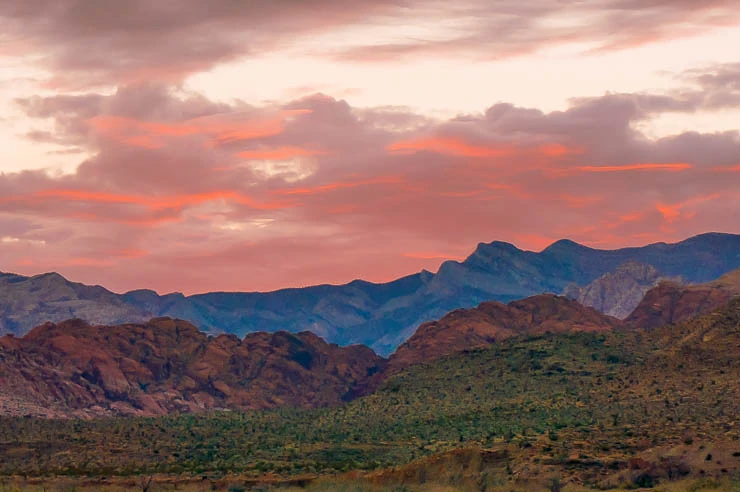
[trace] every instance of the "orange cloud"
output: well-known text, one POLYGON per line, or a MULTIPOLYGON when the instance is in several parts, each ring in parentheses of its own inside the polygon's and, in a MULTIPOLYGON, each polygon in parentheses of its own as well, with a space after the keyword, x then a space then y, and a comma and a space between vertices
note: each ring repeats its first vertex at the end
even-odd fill
POLYGON ((496 147, 488 147, 471 145, 459 139, 449 138, 419 138, 421 139, 406 140, 393 143, 388 146, 387 150, 392 153, 403 154, 411 154, 422 151, 429 151, 442 154, 449 155, 469 157, 500 157, 510 155, 514 153, 513 148, 508 146, 496 147))
POLYGON ((664 218, 667 222, 671 223, 680 218, 681 214, 680 210, 683 204, 675 204, 671 205, 660 203, 656 204, 656 209, 662 214, 664 218))
POLYGON ((630 171, 651 170, 655 170, 675 172, 683 171, 692 168, 692 165, 687 163, 635 163, 637 164, 632 164, 617 166, 584 166, 576 167, 575 170, 585 172, 621 172, 630 171))
POLYGON ((245 140, 251 140, 278 135, 284 131, 286 121, 297 116, 310 113, 310 110, 282 110, 276 115, 257 117, 250 119, 238 119, 235 114, 216 115, 197 118, 180 122, 158 122, 142 121, 131 118, 118 116, 96 116, 87 121, 95 131, 128 146, 151 148, 163 147, 167 138, 194 136, 209 136, 208 146, 215 146, 245 140))
POLYGON ((740 172, 740 164, 737 164, 739 165, 728 167, 723 167, 719 166, 713 168, 713 171, 718 172, 740 172))
POLYGON ((713 200, 719 197, 720 193, 715 193, 713 194, 704 195, 685 200, 687 201, 671 204, 657 203, 656 208, 663 216, 668 223, 674 223, 678 218, 691 219, 696 215, 696 211, 691 211, 682 213, 682 209, 687 206, 689 206, 704 202, 713 200))
POLYGON ((517 154, 539 154, 548 157, 561 157, 568 154, 583 153, 582 149, 570 148, 558 143, 547 144, 532 148, 525 148, 512 145, 486 146, 473 145, 456 138, 434 137, 399 141, 389 145, 387 149, 390 153, 401 154, 411 154, 422 151, 435 152, 441 154, 466 157, 484 158, 509 156, 517 154))
POLYGON ((272 202, 260 202, 248 196, 232 191, 218 191, 188 194, 161 196, 130 195, 80 190, 58 189, 54 190, 47 190, 35 193, 31 196, 38 199, 58 199, 67 201, 88 202, 131 205, 137 205, 157 210, 170 208, 179 209, 189 206, 193 206, 208 202, 220 200, 231 201, 257 209, 266 210, 283 208, 288 206, 284 203, 272 202))
POLYGON ((341 189, 354 188, 362 186, 382 184, 402 184, 404 179, 400 176, 382 176, 380 177, 366 180, 343 182, 329 183, 329 184, 312 187, 293 188, 275 191, 274 194, 291 195, 309 195, 334 191, 341 189))
POLYGON ((537 149, 540 153, 546 156, 551 157, 560 157, 571 154, 581 154, 585 151, 580 148, 570 148, 560 144, 554 143, 556 144, 549 144, 541 146, 537 149))

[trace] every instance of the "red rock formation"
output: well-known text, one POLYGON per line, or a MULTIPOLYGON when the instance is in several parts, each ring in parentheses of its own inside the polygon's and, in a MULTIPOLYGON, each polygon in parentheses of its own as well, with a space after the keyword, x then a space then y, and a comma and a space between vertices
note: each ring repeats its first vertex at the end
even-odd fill
POLYGON ((455 310, 439 320, 421 325, 414 335, 399 347, 390 359, 390 367, 395 370, 412 364, 433 360, 455 352, 488 346, 498 341, 515 336, 537 335, 549 332, 555 333, 589 331, 606 331, 621 326, 620 321, 566 298, 549 294, 544 294, 513 302, 506 305, 496 302, 484 302, 476 308, 455 310))
POLYGON ((711 283, 692 285, 682 285, 671 282, 664 282, 647 292, 643 300, 624 321, 629 325, 641 328, 650 329, 680 322, 693 317, 711 312, 726 304, 734 297, 740 295, 740 270, 736 270, 711 283))
POLYGON ((0 337, 0 415, 38 414, 47 416, 152 415, 174 412, 195 412, 218 408, 241 409, 262 409, 282 406, 320 407, 339 404, 381 366, 384 360, 365 346, 340 347, 328 344, 312 333, 291 334, 286 332, 249 334, 243 341, 232 335, 209 337, 187 322, 160 317, 147 323, 113 326, 91 326, 79 320, 39 326, 22 338, 0 337))

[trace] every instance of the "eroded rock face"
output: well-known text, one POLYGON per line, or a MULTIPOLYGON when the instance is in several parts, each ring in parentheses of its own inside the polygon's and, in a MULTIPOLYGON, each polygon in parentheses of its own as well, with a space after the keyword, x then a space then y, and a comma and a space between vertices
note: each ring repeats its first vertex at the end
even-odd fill
POLYGON ((691 285, 683 285, 673 282, 663 282, 647 292, 644 298, 635 309, 625 320, 628 325, 647 329, 651 329, 680 322, 696 316, 709 313, 721 307, 734 298, 740 296, 740 270, 735 270, 710 283, 691 285))
POLYGON ((485 302, 474 308, 453 311, 439 320, 421 325, 414 335, 404 343, 399 348, 391 357, 389 362, 392 369, 402 368, 412 364, 433 360, 455 352, 488 346, 498 341, 511 337, 543 334, 549 332, 554 333, 591 332, 612 330, 623 325, 618 319, 608 316, 564 297, 547 294, 543 294, 507 304, 495 302, 485 302))
POLYGON ((648 291, 662 281, 671 280, 677 283, 681 283, 679 279, 669 279, 665 277, 652 265, 631 261, 620 266, 617 270, 603 275, 586 286, 580 287, 573 285, 565 289, 564 295, 608 315, 623 319, 630 315, 639 304, 648 291))
POLYGON ((80 319, 39 326, 22 338, 8 336, 0 338, 0 415, 42 415, 54 417, 109 415, 155 415, 173 412, 195 412, 218 408, 241 409, 262 409, 280 406, 320 407, 339 404, 382 367, 384 360, 365 346, 340 347, 327 343, 312 333, 254 333, 241 340, 233 335, 209 337, 188 322, 160 317, 147 323, 112 326, 91 326, 80 319))

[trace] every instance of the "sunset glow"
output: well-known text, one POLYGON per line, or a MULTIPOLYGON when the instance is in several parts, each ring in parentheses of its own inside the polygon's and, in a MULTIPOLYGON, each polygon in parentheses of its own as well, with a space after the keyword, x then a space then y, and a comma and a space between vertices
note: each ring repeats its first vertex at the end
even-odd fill
POLYGON ((454 3, 409 1, 225 2, 104 2, 106 9, 93 8, 96 2, 31 0, 0 5, 0 271, 34 274, 53 269, 72 279, 121 291, 148 287, 159 291, 262 290, 364 279, 381 282, 468 256, 479 242, 506 241, 536 251, 563 237, 602 249, 640 245, 650 241, 675 241, 707 231, 740 232, 740 56, 740 2, 581 2, 565 8, 556 3, 466 0, 454 3))

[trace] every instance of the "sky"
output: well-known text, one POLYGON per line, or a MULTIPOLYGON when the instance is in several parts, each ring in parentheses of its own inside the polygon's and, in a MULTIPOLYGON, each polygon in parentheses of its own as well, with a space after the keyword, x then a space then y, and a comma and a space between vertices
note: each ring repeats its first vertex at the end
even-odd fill
POLYGON ((240 1, 236 0, 5 0, 0 3, 0 270, 30 275, 51 271, 119 292, 145 287, 161 292, 256 291, 363 279, 382 282, 468 256, 479 242, 506 241, 535 252, 564 237, 599 249, 678 241, 708 231, 740 233, 740 37, 740 0, 311 0, 240 1))

